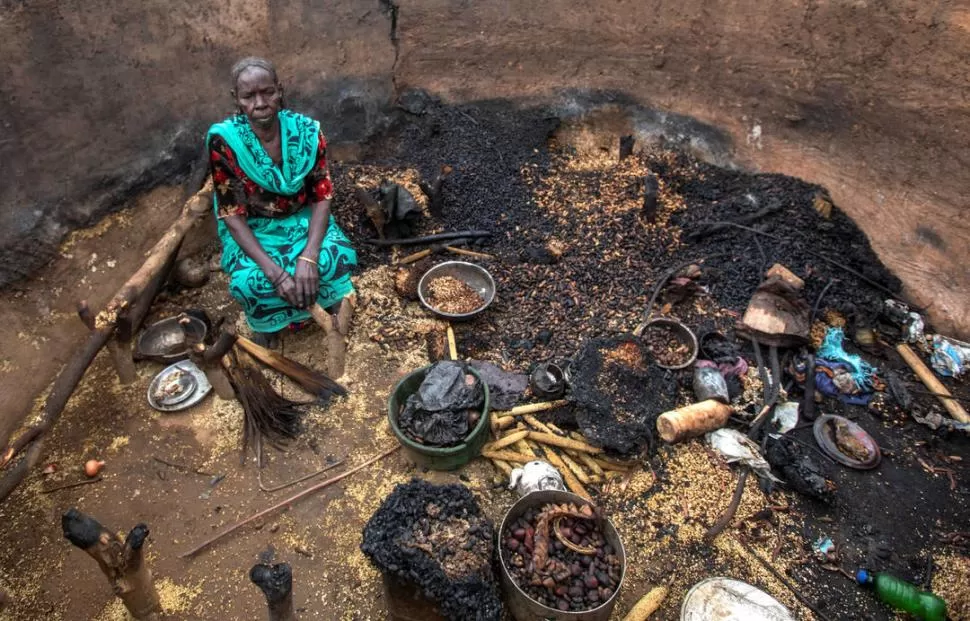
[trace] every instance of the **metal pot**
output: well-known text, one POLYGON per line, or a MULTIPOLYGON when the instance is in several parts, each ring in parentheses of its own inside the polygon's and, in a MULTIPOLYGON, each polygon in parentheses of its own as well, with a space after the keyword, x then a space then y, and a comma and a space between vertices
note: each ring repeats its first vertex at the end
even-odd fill
MULTIPOLYGON (((625 552, 618 533, 613 525, 608 519, 604 519, 603 529, 606 542, 612 546, 621 563, 620 581, 612 596, 598 607, 587 611, 579 612, 563 612, 538 603, 517 586, 508 571, 504 558, 506 551, 503 545, 498 545, 501 584, 510 613, 518 621, 608 621, 615 606, 625 578, 625 552)), ((579 506, 593 504, 577 495, 564 491, 546 490, 533 492, 519 499, 507 512, 502 522, 499 532, 499 539, 509 523, 513 522, 530 508, 550 503, 572 503, 579 506)))

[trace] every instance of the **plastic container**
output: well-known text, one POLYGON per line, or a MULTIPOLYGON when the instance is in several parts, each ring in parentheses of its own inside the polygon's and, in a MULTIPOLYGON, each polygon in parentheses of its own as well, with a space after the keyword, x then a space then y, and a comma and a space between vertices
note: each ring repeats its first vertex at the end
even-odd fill
POLYGON ((704 401, 710 399, 714 399, 723 403, 730 403, 730 399, 726 382, 719 369, 715 366, 696 366, 694 371, 693 380, 693 387, 695 398, 699 401, 704 401))
POLYGON ((872 574, 863 568, 856 573, 856 579, 859 584, 873 589, 879 600, 899 611, 906 612, 923 621, 946 621, 946 604, 944 600, 931 592, 921 591, 914 585, 906 581, 885 573, 878 573, 872 574))
MULTIPOLYGON (((618 533, 612 523, 606 518, 603 525, 603 533, 607 543, 613 547, 621 562, 621 570, 620 581, 612 596, 598 607, 587 611, 577 612, 563 612, 538 603, 517 586, 506 568, 504 557, 506 553, 504 545, 498 545, 501 585, 509 611, 516 621, 608 621, 615 606, 625 578, 626 561, 624 549, 618 533)), ((500 535, 506 531, 507 524, 515 521, 527 510, 532 507, 549 503, 570 503, 578 505, 593 505, 588 501, 570 492, 551 490, 533 492, 519 499, 506 513, 499 530, 500 535)))
POLYGON ((489 393, 487 384, 473 368, 465 369, 481 383, 484 394, 484 402, 479 420, 463 443, 452 447, 434 447, 423 445, 408 438, 399 427, 397 423, 398 414, 402 405, 410 395, 416 393, 425 377, 431 367, 427 366, 410 373, 399 381, 391 393, 388 402, 388 418, 392 431, 402 446, 407 457, 417 465, 437 470, 453 470, 459 468, 478 455, 489 436, 489 393))

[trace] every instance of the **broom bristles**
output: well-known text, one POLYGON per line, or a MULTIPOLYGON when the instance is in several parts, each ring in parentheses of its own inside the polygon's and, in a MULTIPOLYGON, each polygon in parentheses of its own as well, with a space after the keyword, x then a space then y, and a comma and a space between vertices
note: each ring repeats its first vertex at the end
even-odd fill
POLYGON ((278 394, 260 370, 244 352, 233 350, 230 355, 231 364, 228 369, 231 381, 236 389, 244 411, 243 444, 242 448, 244 452, 255 444, 259 436, 276 448, 283 448, 288 441, 296 437, 302 430, 302 411, 299 404, 283 397, 278 394))

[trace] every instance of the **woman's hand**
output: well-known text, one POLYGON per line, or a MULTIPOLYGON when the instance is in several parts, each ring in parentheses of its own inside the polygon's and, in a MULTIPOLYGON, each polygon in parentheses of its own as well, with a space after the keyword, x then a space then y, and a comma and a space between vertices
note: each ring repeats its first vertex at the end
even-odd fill
POLYGON ((285 301, 289 304, 295 307, 300 307, 299 303, 298 288, 296 280, 281 268, 278 273, 274 277, 270 279, 277 294, 285 301))
POLYGON ((296 262, 296 267, 294 276, 296 283, 296 296, 299 303, 295 305, 299 308, 307 308, 316 302, 319 291, 319 267, 314 258, 301 255, 296 262))

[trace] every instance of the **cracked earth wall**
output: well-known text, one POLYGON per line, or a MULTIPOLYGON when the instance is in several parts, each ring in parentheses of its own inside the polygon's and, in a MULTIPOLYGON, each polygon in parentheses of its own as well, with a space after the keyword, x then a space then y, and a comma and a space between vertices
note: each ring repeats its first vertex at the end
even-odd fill
POLYGON ((50 259, 64 231, 91 224, 144 189, 183 178, 197 159, 204 127, 230 112, 226 74, 233 61, 244 54, 264 54, 277 62, 289 88, 290 105, 320 118, 332 142, 356 141, 380 129, 396 90, 419 86, 453 101, 492 99, 546 101, 568 110, 567 90, 617 92, 648 107, 690 115, 724 130, 733 139, 732 158, 741 165, 793 174, 823 184, 870 236, 878 252, 941 326, 966 334, 970 328, 970 231, 965 196, 970 188, 970 155, 965 146, 970 130, 970 75, 964 69, 970 53, 970 10, 964 2, 905 0, 825 0, 767 5, 756 0, 612 0, 580 5, 566 0, 343 0, 236 0, 208 1, 0 0, 0 91, 0 156, 5 174, 0 189, 0 285, 16 280, 50 259))

